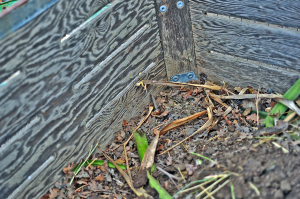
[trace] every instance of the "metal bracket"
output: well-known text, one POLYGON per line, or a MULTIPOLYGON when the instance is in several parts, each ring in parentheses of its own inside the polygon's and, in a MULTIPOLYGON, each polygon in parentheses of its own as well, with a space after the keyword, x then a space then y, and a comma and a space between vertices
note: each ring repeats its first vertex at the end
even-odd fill
POLYGON ((195 73, 191 71, 191 72, 184 73, 175 75, 171 77, 171 82, 178 82, 183 83, 187 82, 191 80, 197 80, 196 74, 195 73))

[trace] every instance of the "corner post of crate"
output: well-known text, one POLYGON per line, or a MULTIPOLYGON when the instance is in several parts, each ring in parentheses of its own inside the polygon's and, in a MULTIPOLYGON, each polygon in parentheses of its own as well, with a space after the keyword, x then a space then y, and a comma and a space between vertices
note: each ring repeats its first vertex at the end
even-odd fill
POLYGON ((156 10, 158 23, 160 31, 160 35, 163 48, 164 52, 164 57, 167 73, 168 79, 170 80, 172 76, 178 74, 193 71, 198 75, 195 58, 194 43, 193 39, 192 26, 190 17, 190 13, 189 4, 188 0, 180 0, 176 1, 172 0, 156 0, 156 10))

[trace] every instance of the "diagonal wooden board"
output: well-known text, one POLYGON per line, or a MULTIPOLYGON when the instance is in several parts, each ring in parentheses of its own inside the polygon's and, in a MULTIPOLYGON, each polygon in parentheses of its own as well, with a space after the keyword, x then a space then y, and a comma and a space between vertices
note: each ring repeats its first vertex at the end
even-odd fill
POLYGON ((10 75, 19 71, 18 76, 3 87, 0 97, 0 146, 0 185, 1 189, 0 198, 38 198, 46 192, 62 175, 61 169, 74 160, 76 162, 85 157, 91 145, 98 141, 103 145, 108 144, 121 126, 122 119, 138 114, 142 107, 150 101, 148 94, 158 92, 160 88, 150 88, 147 93, 142 89, 135 86, 139 72, 143 72, 142 78, 153 79, 167 79, 153 1, 116 0, 109 7, 79 30, 71 37, 61 43, 61 39, 78 27, 95 13, 85 12, 94 9, 95 4, 99 6, 98 10, 106 5, 104 1, 74 1, 61 0, 34 20, 1 40, 4 51, 0 51, 0 79, 2 83, 10 75))

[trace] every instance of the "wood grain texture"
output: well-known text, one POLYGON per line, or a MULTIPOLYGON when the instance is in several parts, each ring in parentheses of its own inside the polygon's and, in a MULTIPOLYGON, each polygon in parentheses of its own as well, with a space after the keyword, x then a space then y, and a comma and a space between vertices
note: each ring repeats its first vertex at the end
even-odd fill
POLYGON ((200 73, 204 73, 208 75, 209 79, 216 83, 223 84, 225 81, 226 85, 236 87, 234 86, 244 87, 251 86, 254 88, 258 88, 259 86, 262 88, 270 88, 280 93, 284 94, 300 77, 300 72, 292 72, 278 69, 267 64, 262 63, 249 60, 247 60, 229 55, 218 53, 211 53, 203 51, 196 51, 197 57, 197 65, 200 73))
MULTIPOLYGON (((14 10, 13 9, 10 13, 7 8, 6 10, 1 12, 0 17, 0 22, 1 26, 0 33, 0 39, 4 37, 8 34, 21 27, 36 17, 55 4, 58 0, 32 0, 22 5, 25 2, 18 2, 21 6, 14 10), (4 14, 7 10, 8 14, 4 14)), ((16 4, 13 5, 16 6, 16 4)))
POLYGON ((192 6, 198 4, 199 11, 207 12, 211 12, 217 14, 226 15, 231 17, 235 17, 257 21, 262 22, 269 24, 273 24, 288 27, 292 27, 298 29, 300 28, 300 1, 286 0, 285 1, 279 0, 265 0, 263 1, 251 0, 190 0, 190 1, 195 3, 190 5, 192 6))
MULTIPOLYGON (((73 161, 78 161, 85 157, 91 145, 98 141, 104 145, 110 142, 114 135, 121 127, 122 119, 138 113, 140 107, 144 106, 150 99, 141 88, 136 88, 133 82, 140 72, 144 71, 145 78, 154 79, 166 79, 166 74, 153 1, 117 0, 94 20, 72 37, 61 44, 60 39, 73 30, 94 14, 90 11, 95 5, 99 6, 97 10, 106 5, 107 1, 73 1, 61 0, 51 8, 23 27, 1 40, 4 51, 0 51, 0 78, 4 80, 16 71, 20 71, 21 76, 11 83, 7 84, 0 97, 0 162, 0 185, 1 189, 0 198, 12 197, 10 198, 38 198, 48 190, 62 175, 61 169, 73 161), (114 52, 143 27, 147 27, 126 48, 115 54, 113 58, 88 80, 75 89, 75 85, 79 82, 104 60, 114 52), (94 117, 96 122, 86 129, 86 123, 94 117), (125 89, 122 95, 118 94, 125 89)), ((158 92, 159 88, 153 88, 148 91, 152 93, 158 92)))
POLYGON ((239 20, 231 19, 227 17, 219 16, 212 14, 207 15, 195 13, 193 16, 193 25, 195 33, 195 45, 198 45, 203 50, 210 51, 214 51, 225 54, 229 54, 235 56, 265 63, 279 67, 294 70, 300 70, 300 32, 292 30, 267 26, 255 23, 251 23, 239 20))
POLYGON ((210 13, 203 13, 201 10, 202 3, 190 2, 191 10, 191 16, 194 36, 197 65, 201 72, 207 72, 207 74, 212 80, 217 82, 224 81, 234 86, 264 86, 283 93, 299 78, 300 60, 299 42, 300 34, 298 31, 277 27, 245 20, 239 20, 222 15, 210 13), (286 79, 285 83, 281 82, 286 79))
POLYGON ((183 0, 184 5, 181 9, 177 7, 177 1, 169 0, 156 0, 156 7, 158 22, 160 30, 161 39, 164 52, 164 56, 168 77, 169 80, 173 75, 180 74, 185 72, 194 71, 197 76, 197 71, 195 63, 195 58, 193 37, 189 11, 188 0, 183 0), (164 5, 167 7, 167 12, 160 12, 160 7, 164 5))

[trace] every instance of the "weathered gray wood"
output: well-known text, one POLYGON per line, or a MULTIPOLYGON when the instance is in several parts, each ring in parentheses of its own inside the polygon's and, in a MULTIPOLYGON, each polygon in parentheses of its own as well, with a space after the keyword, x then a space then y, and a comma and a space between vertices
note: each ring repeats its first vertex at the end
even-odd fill
POLYGON ((261 87, 266 88, 271 88, 275 90, 280 93, 284 94, 290 86, 294 84, 300 77, 300 72, 291 72, 284 70, 280 70, 267 64, 262 63, 231 56, 214 52, 215 53, 211 53, 203 51, 198 51, 196 48, 197 60, 197 65, 200 72, 208 75, 209 79, 216 83, 223 84, 224 82, 229 86, 236 86, 243 87, 252 86, 255 88, 261 87))
POLYGON ((4 14, 5 12, 9 12, 7 8, 6 10, 1 12, 0 17, 1 24, 0 33, 0 39, 2 38, 11 32, 21 27, 27 23, 46 10, 55 4, 58 0, 30 0, 28 2, 14 10, 13 10, 8 14, 4 14))
POLYGON ((272 26, 268 26, 262 23, 255 23, 252 21, 236 19, 231 17, 210 13, 206 13, 201 10, 202 3, 198 2, 190 2, 191 10, 191 16, 194 36, 197 65, 201 72, 207 72, 208 77, 217 82, 224 81, 234 86, 247 86, 246 84, 254 86, 263 86, 272 88, 277 91, 284 93, 300 76, 299 70, 300 68, 300 55, 299 44, 300 35, 298 31, 272 26), (283 83, 283 79, 287 80, 283 83))
MULTIPOLYGON (((98 141, 104 145, 108 143, 113 137, 113 133, 121 128, 122 119, 138 112, 140 107, 145 105, 150 99, 142 89, 134 87, 139 73, 144 71, 145 78, 166 79, 166 74, 159 34, 155 16, 154 1, 116 0, 102 13, 68 39, 61 43, 62 38, 76 28, 95 13, 89 12, 95 5, 99 6, 97 11, 108 2, 102 1, 73 1, 61 0, 51 8, 23 27, 1 40, 1 46, 4 50, 0 52, 0 77, 2 81, 17 71, 21 71, 12 83, 8 82, 3 89, 0 98, 0 139, 1 143, 0 152, 0 185, 1 189, 0 198, 5 198, 9 195, 13 198, 38 198, 48 190, 61 175, 61 169, 72 161, 77 161, 85 157, 91 145, 98 141), (93 122, 87 127, 87 124, 92 118, 93 122)), ((149 93, 154 93, 160 90, 155 88, 150 88, 149 93)))
POLYGON ((156 9, 158 18, 158 22, 160 30, 161 39, 164 52, 164 56, 168 77, 169 79, 174 75, 190 71, 194 71, 197 76, 197 72, 195 62, 194 45, 189 11, 188 0, 182 0, 183 4, 184 4, 182 8, 177 8, 177 1, 169 0, 156 0, 156 9), (167 11, 165 12, 160 11, 161 6, 167 6, 167 11))
POLYGON ((195 44, 206 51, 214 51, 225 54, 231 54, 231 55, 265 63, 276 66, 289 69, 300 70, 300 32, 292 30, 274 27, 245 21, 237 20, 231 18, 210 14, 206 15, 195 12, 193 14, 193 25, 195 33, 195 44), (197 35, 196 33, 200 34, 201 36, 197 35))
POLYGON ((200 11, 207 12, 235 17, 252 20, 269 24, 273 24, 288 27, 292 27, 298 29, 300 28, 300 2, 292 0, 264 0, 262 1, 244 0, 191 0, 189 1, 197 3, 200 11))

